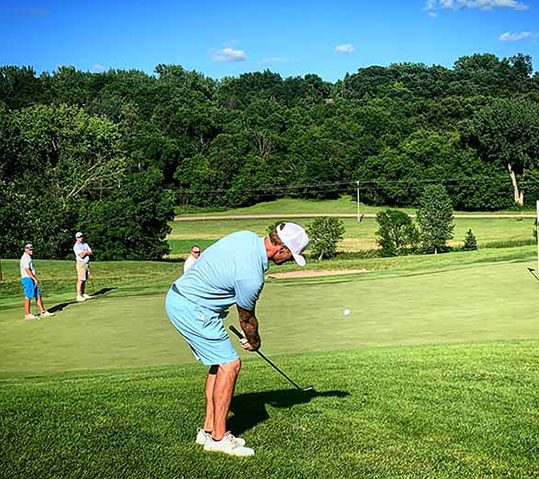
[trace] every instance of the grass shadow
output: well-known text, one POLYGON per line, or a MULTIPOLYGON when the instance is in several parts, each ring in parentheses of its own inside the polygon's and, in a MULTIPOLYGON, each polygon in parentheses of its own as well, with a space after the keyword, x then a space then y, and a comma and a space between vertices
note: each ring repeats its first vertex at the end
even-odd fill
POLYGON ((314 391, 304 392, 293 389, 287 389, 241 394, 233 397, 230 410, 235 414, 227 421, 228 428, 236 435, 239 435, 270 418, 265 405, 270 405, 277 408, 290 408, 296 405, 309 403, 313 399, 319 397, 334 397, 343 398, 351 394, 349 392, 336 390, 320 392, 314 391))
POLYGON ((119 288, 107 287, 109 288, 103 288, 91 294, 92 298, 96 298, 100 296, 102 296, 110 291, 117 289, 119 288))
MULTIPOLYGON (((48 312, 55 313, 63 310, 70 305, 76 304, 79 302, 75 301, 70 301, 62 303, 61 303, 48 308, 48 312)), ((104 295, 110 291, 117 289, 118 288, 114 288, 108 287, 110 288, 103 288, 95 292, 91 295, 93 300, 103 296, 104 295)))

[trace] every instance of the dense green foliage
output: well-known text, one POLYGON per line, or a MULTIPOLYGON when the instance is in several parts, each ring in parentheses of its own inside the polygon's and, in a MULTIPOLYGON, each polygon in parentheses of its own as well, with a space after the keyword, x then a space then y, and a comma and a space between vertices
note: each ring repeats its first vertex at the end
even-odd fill
POLYGON ((89 241, 98 221, 111 220, 99 235, 106 234, 104 257, 117 258, 127 255, 117 238, 127 238, 132 257, 157 258, 167 247, 162 243, 172 193, 177 204, 205 207, 238 207, 287 196, 302 198, 335 198, 344 193, 355 193, 357 181, 363 203, 393 206, 417 206, 425 183, 444 184, 456 209, 467 210, 512 208, 515 203, 531 204, 539 193, 539 74, 533 72, 530 57, 523 55, 500 59, 489 53, 458 58, 453 68, 415 64, 396 64, 363 68, 331 85, 316 75, 286 78, 269 71, 249 73, 217 81, 176 65, 158 65, 153 76, 137 70, 113 70, 97 74, 64 67, 37 75, 31 67, 0 66, 0 209, 1 254, 13 255, 24 241, 34 240, 48 258, 66 256, 73 228, 88 228, 89 241), (142 186, 140 195, 129 203, 127 196, 142 186), (144 205, 137 204, 145 193, 144 205))
POLYGON ((469 229, 466 234, 464 241, 463 249, 467 251, 470 251, 477 250, 477 240, 474 234, 473 233, 472 229, 469 229))
POLYGON ((424 252, 429 253, 445 252, 448 248, 447 241, 453 237, 453 231, 454 227, 453 218, 453 211, 451 201, 443 185, 428 185, 425 189, 420 199, 420 206, 417 212, 417 221, 420 231, 420 236, 424 252))
POLYGON ((376 231, 377 242, 380 247, 380 254, 383 256, 394 256, 413 251, 417 248, 420 240, 419 235, 419 231, 408 214, 398 210, 389 209, 378 213, 376 219, 380 228, 376 231))
POLYGON ((37 256, 43 258, 64 258, 71 255, 75 230, 87 231, 88 242, 93 243, 96 256, 102 259, 159 259, 169 250, 165 240, 169 229, 167 222, 172 217, 173 195, 163 188, 163 173, 147 161, 142 162, 128 155, 125 146, 125 138, 119 126, 102 116, 91 116, 81 107, 62 105, 38 105, 11 112, 0 111, 0 205, 0 256, 17 257, 26 241, 34 243, 37 256))
POLYGON ((344 225, 342 221, 335 217, 322 217, 316 219, 308 226, 307 231, 310 241, 309 248, 313 257, 320 259, 335 257, 338 243, 343 239, 345 231, 344 225))

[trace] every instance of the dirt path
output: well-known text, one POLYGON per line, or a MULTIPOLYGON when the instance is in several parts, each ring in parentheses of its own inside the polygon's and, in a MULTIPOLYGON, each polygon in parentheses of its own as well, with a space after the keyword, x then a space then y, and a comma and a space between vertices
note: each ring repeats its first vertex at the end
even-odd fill
MULTIPOLYGON (((332 213, 318 214, 255 214, 233 215, 225 215, 221 216, 217 215, 209 216, 176 216, 173 221, 188 221, 221 220, 252 219, 273 219, 312 218, 330 216, 328 217, 351 218, 357 218, 357 214, 332 213)), ((535 214, 455 214, 454 218, 487 219, 491 218, 496 219, 514 219, 535 218, 535 214)), ((376 218, 376 213, 364 213, 363 218, 376 218)), ((410 214, 409 217, 415 217, 415 214, 410 214)))

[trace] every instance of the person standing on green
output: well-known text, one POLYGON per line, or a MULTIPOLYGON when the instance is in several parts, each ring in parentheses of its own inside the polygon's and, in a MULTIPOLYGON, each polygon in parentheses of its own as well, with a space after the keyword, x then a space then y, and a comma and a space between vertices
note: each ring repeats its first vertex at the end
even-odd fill
POLYGON ((41 292, 39 285, 39 281, 36 276, 35 270, 32 257, 34 252, 34 248, 32 244, 29 243, 25 245, 25 251, 20 260, 21 282, 24 288, 24 293, 25 297, 24 302, 25 319, 39 319, 38 317, 30 312, 30 307, 32 298, 35 298, 40 311, 40 317, 51 317, 55 314, 45 310, 42 299, 41 292))
POLYGON ((90 276, 89 264, 90 257, 93 253, 90 247, 84 240, 84 236, 82 232, 77 232, 75 236, 76 242, 73 249, 75 254, 76 259, 77 281, 76 290, 77 292, 76 301, 81 302, 91 299, 91 296, 85 293, 85 285, 90 276))

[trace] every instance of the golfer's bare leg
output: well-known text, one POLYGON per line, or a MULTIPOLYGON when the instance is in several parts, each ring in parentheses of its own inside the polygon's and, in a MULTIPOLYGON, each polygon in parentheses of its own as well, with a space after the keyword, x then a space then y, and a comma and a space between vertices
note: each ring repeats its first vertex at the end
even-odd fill
POLYGON ((235 383, 241 367, 241 359, 219 365, 215 380, 213 391, 213 406, 214 420, 212 437, 216 440, 222 439, 226 431, 226 421, 230 405, 234 391, 235 383))
POLYGON ((41 296, 37 296, 36 301, 39 308, 41 314, 43 314, 45 311, 45 307, 44 309, 42 298, 41 296))
POLYGON ((29 315, 30 314, 30 310, 31 298, 26 298, 25 296, 24 301, 24 305, 25 315, 29 315))
POLYGON ((211 366, 206 379, 206 386, 205 390, 206 398, 206 414, 203 428, 206 431, 213 431, 214 417, 213 397, 214 387, 218 369, 217 365, 211 366))
POLYGON ((84 285, 85 281, 81 280, 78 280, 77 283, 77 294, 78 296, 82 296, 84 293, 84 285))

